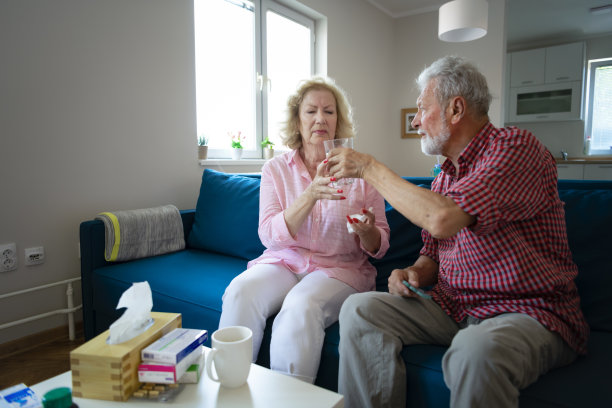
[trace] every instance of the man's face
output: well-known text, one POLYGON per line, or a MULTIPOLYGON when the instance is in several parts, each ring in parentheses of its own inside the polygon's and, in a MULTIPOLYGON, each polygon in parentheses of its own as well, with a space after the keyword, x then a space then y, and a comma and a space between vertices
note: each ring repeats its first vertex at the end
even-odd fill
POLYGON ((417 100, 418 111, 412 122, 412 127, 417 128, 418 132, 421 136, 421 148, 423 152, 428 155, 444 155, 444 149, 450 137, 450 132, 445 115, 445 111, 439 104, 433 92, 434 82, 432 80, 423 91, 417 100))

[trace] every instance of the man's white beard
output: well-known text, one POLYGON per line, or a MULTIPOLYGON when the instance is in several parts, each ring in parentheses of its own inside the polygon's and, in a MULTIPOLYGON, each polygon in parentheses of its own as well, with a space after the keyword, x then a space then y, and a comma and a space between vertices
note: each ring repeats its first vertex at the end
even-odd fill
POLYGON ((438 136, 431 136, 419 130, 419 134, 421 135, 421 149, 424 154, 431 156, 439 155, 443 155, 443 148, 446 144, 450 137, 450 131, 445 119, 444 117, 442 120, 443 121, 442 128, 438 136))

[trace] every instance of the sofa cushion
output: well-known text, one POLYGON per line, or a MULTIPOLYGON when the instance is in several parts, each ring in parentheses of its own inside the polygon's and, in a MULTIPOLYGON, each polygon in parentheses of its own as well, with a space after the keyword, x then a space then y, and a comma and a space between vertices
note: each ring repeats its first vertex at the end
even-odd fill
MULTIPOLYGON (((233 278, 246 269, 246 260, 220 254, 191 249, 178 252, 97 268, 92 277, 92 285, 97 288, 104 288, 104 291, 94 291, 93 305, 95 310, 115 310, 120 295, 134 282, 148 281, 153 297, 153 310, 161 312, 181 312, 183 316, 183 327, 207 329, 212 332, 217 329, 221 310, 223 293, 233 278)), ((108 318, 117 318, 124 310, 118 310, 115 316, 108 316, 108 318)))
POLYGON ((259 195, 260 180, 259 176, 252 176, 222 173, 207 168, 203 173, 199 197, 197 203, 194 224, 188 238, 188 247, 195 248, 230 255, 249 260, 258 257, 265 249, 258 236, 259 195))
POLYGON ((569 189, 559 191, 561 200, 565 203, 568 238, 574 261, 577 265, 579 271, 576 282, 581 298, 581 308, 592 330, 604 330, 612 333, 612 290, 612 268, 610 264, 610 243, 612 239, 612 212, 609 207, 612 202, 612 190, 593 190, 569 189))
POLYGON ((612 354, 609 347, 612 343, 612 333, 600 332, 591 332, 588 344, 588 357, 579 357, 570 365, 552 370, 539 378, 537 382, 521 391, 520 402, 521 408, 528 407, 554 406, 559 407, 563 406, 572 407, 595 407, 612 406, 612 395, 609 389, 612 382, 612 372, 610 368, 612 364, 612 354))
MULTIPOLYGON (((421 228, 416 226, 408 220, 388 203, 385 201, 386 209, 385 207, 386 217, 391 231, 390 240, 390 247, 385 256, 381 259, 370 258, 369 260, 377 270, 376 281, 376 291, 388 291, 388 279, 393 269, 397 269, 404 268, 414 263, 419 255, 419 252, 423 244, 421 236, 421 228)), ((406 180, 423 188, 430 189, 432 178, 402 177, 406 180)))
POLYGON ((405 268, 415 262, 423 243, 421 237, 421 228, 416 226, 406 219, 403 215, 386 203, 386 216, 391 232, 389 243, 391 243, 386 255, 381 259, 370 258, 369 260, 373 266, 377 269, 376 282, 376 291, 388 291, 388 279, 393 269, 405 268))

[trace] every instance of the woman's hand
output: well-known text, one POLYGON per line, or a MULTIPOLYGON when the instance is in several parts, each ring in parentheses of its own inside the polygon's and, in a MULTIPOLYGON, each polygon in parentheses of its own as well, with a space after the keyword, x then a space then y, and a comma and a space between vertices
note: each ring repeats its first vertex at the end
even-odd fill
POLYGON ((333 187, 329 184, 337 179, 334 177, 330 177, 327 173, 327 165, 325 160, 317 166, 316 176, 304 192, 304 194, 308 196, 313 203, 320 199, 337 200, 343 200, 347 198, 343 195, 342 187, 333 187))
POLYGON ((286 224, 291 235, 295 237, 299 229, 310 214, 317 201, 321 199, 336 200, 342 200, 346 199, 341 188, 331 187, 330 183, 336 179, 327 175, 326 172, 327 165, 325 161, 318 165, 316 174, 312 182, 304 191, 283 213, 286 224))
POLYGON ((371 253, 376 253, 380 249, 381 239, 380 231, 378 229, 375 225, 375 216, 371 209, 362 209, 365 218, 362 222, 357 218, 352 218, 347 214, 347 221, 351 224, 353 229, 359 238, 363 247, 371 253))

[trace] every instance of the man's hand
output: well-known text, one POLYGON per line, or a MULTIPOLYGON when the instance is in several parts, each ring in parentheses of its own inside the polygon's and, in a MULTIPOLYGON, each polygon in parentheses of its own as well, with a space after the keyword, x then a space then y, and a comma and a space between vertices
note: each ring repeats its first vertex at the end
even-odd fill
POLYGON ((417 296, 417 294, 408 289, 403 283, 404 280, 408 282, 415 287, 419 287, 419 276, 413 267, 409 267, 402 269, 397 269, 393 270, 388 280, 388 285, 389 293, 406 297, 413 297, 417 296))
POLYGON ((342 148, 331 150, 327 159, 327 166, 330 176, 338 178, 363 178, 366 169, 375 159, 370 155, 358 152, 352 149, 342 148))
POLYGON ((429 286, 434 284, 437 280, 438 264, 428 257, 423 255, 421 255, 413 265, 402 269, 397 269, 393 270, 388 280, 388 285, 389 293, 399 295, 405 297, 409 297, 418 296, 418 295, 406 287, 403 283, 404 280, 414 287, 418 288, 422 286, 429 286))

